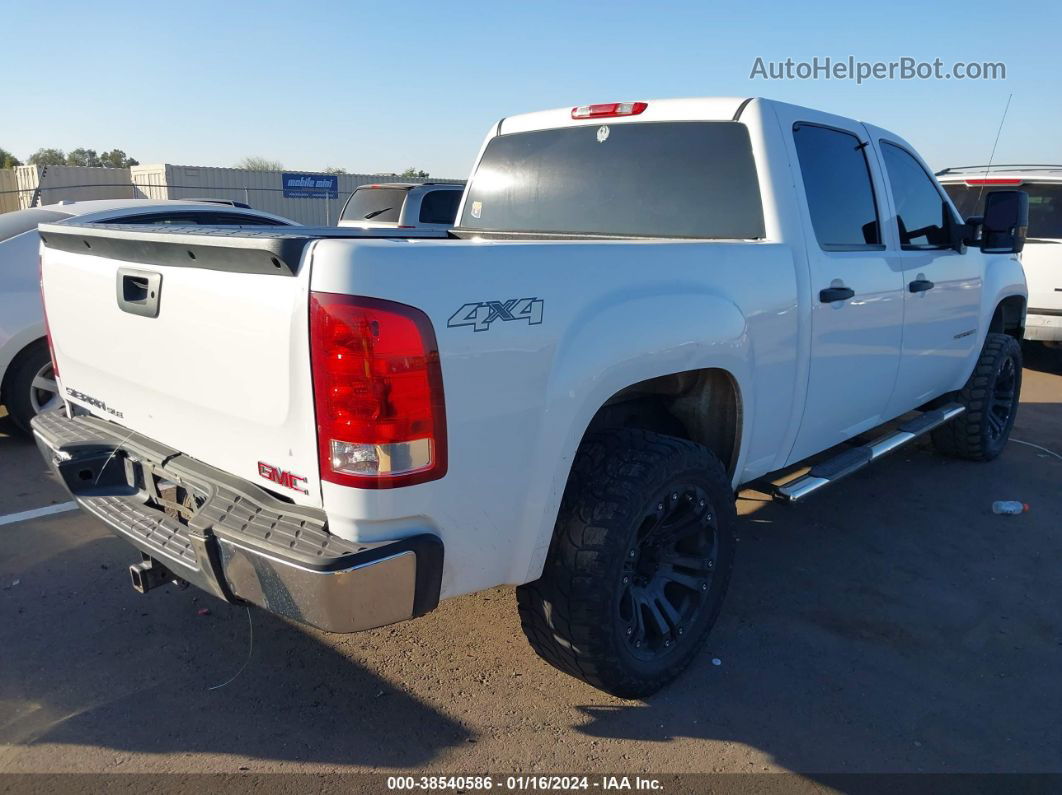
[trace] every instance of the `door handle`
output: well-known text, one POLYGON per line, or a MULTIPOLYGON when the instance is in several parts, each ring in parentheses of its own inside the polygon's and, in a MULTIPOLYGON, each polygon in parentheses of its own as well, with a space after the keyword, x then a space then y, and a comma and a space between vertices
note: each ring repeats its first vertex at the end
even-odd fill
POLYGON ((923 278, 919 278, 909 283, 909 292, 914 293, 924 292, 931 289, 935 286, 934 282, 923 278))
POLYGON ((820 290, 819 295, 820 302, 827 303, 846 300, 854 297, 855 293, 853 289, 846 287, 831 287, 820 290))
POLYGON ((158 273, 123 267, 118 269, 116 276, 116 296, 118 307, 125 312, 151 318, 158 317, 162 275, 158 273))

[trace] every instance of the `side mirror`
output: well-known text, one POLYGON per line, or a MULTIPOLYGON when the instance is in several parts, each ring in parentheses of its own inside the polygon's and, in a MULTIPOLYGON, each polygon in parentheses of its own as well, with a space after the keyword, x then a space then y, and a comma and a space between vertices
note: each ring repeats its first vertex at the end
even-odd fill
POLYGON ((994 191, 986 195, 983 217, 967 219, 967 226, 980 225, 980 239, 977 244, 987 253, 1020 253, 1023 249, 1028 227, 1028 194, 1023 191, 994 191))

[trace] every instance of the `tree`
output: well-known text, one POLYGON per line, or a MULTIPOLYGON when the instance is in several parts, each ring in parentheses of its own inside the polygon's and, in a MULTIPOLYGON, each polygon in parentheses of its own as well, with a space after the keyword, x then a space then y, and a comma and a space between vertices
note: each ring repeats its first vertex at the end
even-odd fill
POLYGON ((22 165, 21 161, 11 153, 1 148, 0 149, 0 168, 8 169, 17 166, 22 165))
POLYGON ((124 151, 116 148, 99 156, 99 165, 109 168, 126 168, 132 166, 139 165, 139 161, 126 155, 124 151))
POLYGON ((330 174, 341 175, 349 173, 345 168, 341 167, 333 166, 327 166, 323 169, 325 174, 330 174))
POLYGON ((94 149, 78 148, 69 152, 66 157, 66 165, 86 167, 99 167, 101 164, 100 159, 97 153, 94 149))
POLYGON ((404 178, 429 178, 429 173, 425 171, 416 169, 415 167, 410 167, 399 175, 404 178))
POLYGON ((47 148, 43 148, 38 150, 28 158, 30 164, 39 166, 58 165, 63 165, 66 161, 66 156, 62 149, 47 148))
POLYGON ((234 167, 254 171, 283 171, 284 166, 281 162, 258 156, 249 156, 238 162, 234 167))

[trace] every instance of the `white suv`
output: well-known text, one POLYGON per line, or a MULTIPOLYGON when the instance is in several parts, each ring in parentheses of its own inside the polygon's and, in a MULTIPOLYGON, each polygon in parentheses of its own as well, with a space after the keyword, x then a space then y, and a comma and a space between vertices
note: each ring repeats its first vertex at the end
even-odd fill
POLYGON ((1029 222, 1025 247, 1021 257, 1027 279, 1029 296, 1025 334, 1025 339, 1041 341, 1052 347, 1062 348, 1062 165, 1018 165, 974 166, 944 169, 936 175, 963 217, 975 215, 983 204, 983 195, 997 190, 1022 190, 1029 194, 1029 222))
POLYGON ((464 189, 462 184, 426 183, 392 183, 365 185, 357 188, 348 199, 341 212, 338 226, 343 227, 448 230, 454 226, 456 215, 464 189))

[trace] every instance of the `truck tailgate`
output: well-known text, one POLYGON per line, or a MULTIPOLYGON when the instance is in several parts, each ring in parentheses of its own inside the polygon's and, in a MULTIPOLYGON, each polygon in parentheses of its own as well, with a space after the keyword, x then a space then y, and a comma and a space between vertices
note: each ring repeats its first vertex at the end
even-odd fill
POLYGON ((284 494, 299 505, 321 505, 308 334, 309 251, 314 238, 310 235, 277 230, 170 228, 163 232, 127 227, 84 225, 42 225, 42 287, 63 397, 72 404, 232 474, 284 494))

